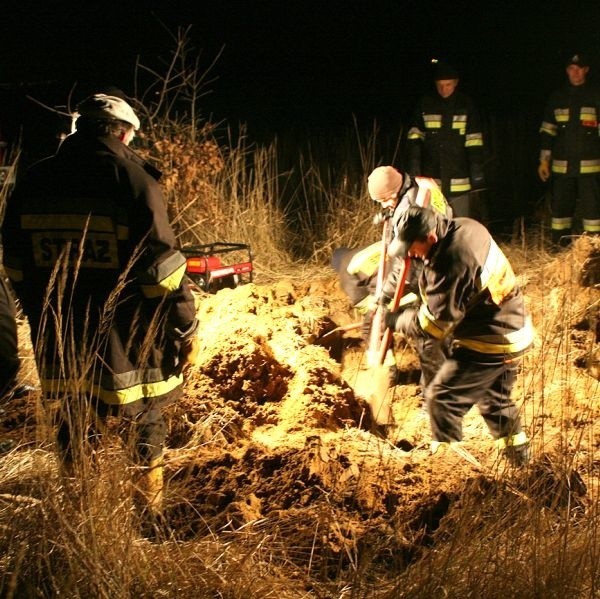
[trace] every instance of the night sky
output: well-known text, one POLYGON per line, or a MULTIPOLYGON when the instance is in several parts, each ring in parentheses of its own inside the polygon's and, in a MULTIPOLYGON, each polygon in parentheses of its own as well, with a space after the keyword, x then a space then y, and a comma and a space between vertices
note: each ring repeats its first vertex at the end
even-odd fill
POLYGON ((3 35, 0 59, 0 89, 2 93, 2 129, 9 129, 18 119, 46 118, 45 112, 30 101, 18 103, 26 93, 50 105, 65 104, 71 91, 74 103, 99 87, 113 83, 132 95, 136 56, 146 65, 156 66, 159 57, 167 57, 173 46, 168 32, 192 24, 192 43, 201 53, 200 64, 207 66, 223 51, 212 70, 213 80, 201 105, 202 113, 231 123, 244 122, 258 135, 278 133, 295 126, 326 128, 351 125, 353 118, 393 123, 405 119, 416 100, 430 85, 428 63, 433 56, 453 62, 461 72, 461 86, 482 108, 499 113, 527 112, 539 120, 547 93, 565 81, 563 56, 575 50, 586 51, 600 70, 600 10, 596 2, 513 2, 400 0, 396 1, 309 0, 179 1, 102 2, 82 1, 66 11, 64 2, 3 1, 0 10, 3 35))

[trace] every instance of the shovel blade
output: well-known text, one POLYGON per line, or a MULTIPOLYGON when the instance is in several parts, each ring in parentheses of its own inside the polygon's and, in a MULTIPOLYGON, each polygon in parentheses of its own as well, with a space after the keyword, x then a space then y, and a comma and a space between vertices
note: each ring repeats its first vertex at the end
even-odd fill
POLYGON ((385 365, 375 365, 357 372, 354 388, 355 394, 365 400, 369 406, 374 422, 379 425, 384 425, 393 424, 392 411, 392 390, 390 389, 389 372, 389 366, 385 365))

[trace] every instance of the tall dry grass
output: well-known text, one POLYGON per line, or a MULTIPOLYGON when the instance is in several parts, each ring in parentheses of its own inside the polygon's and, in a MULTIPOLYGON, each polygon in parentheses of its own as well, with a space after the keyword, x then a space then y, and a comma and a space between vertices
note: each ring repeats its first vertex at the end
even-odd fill
MULTIPOLYGON (((565 394, 561 452, 553 453, 549 468, 554 474, 550 496, 536 479, 521 483, 500 476, 471 482, 418 557, 386 556, 386 537, 369 547, 354 547, 349 564, 331 574, 309 566, 320 561, 309 549, 290 545, 294 527, 274 529, 265 521, 229 533, 208 527, 208 534, 183 541, 166 535, 156 543, 139 537, 131 499, 132 467, 113 444, 100 445, 93 460, 85 450, 77 478, 61 477, 49 433, 40 436, 37 446, 18 447, 0 457, 0 596, 8 598, 35 597, 103 598, 156 597, 201 598, 314 598, 549 597, 598 597, 600 550, 595 422, 574 423, 572 395, 582 388, 589 394, 589 414, 594 414, 598 385, 567 367, 572 359, 571 333, 574 320, 592 318, 598 301, 592 292, 584 304, 574 271, 557 273, 562 263, 547 254, 543 234, 519 229, 518 245, 506 247, 526 288, 539 290, 532 305, 538 326, 537 350, 527 363, 517 399, 525 405, 524 420, 533 430, 537 450, 545 448, 544 415, 548 393, 565 394), (587 444, 585 467, 589 474, 586 510, 575 504, 570 492, 577 481, 573 475, 584 440, 587 444), (311 557, 307 569, 295 566, 294 557, 301 550, 311 557)), ((244 136, 219 143, 217 127, 190 121, 193 111, 163 123, 159 112, 150 111, 152 126, 147 149, 165 171, 165 190, 171 216, 182 246, 223 241, 249 243, 254 251, 257 277, 287 276, 292 268, 314 272, 326 267, 331 248, 372 242, 371 214, 364 188, 365 173, 382 160, 372 151, 375 140, 350 134, 332 153, 352 157, 347 170, 320 162, 312 150, 297 156, 294 169, 281 170, 278 143, 259 148, 244 136)), ((335 514, 322 513, 322 520, 335 520, 335 514)))

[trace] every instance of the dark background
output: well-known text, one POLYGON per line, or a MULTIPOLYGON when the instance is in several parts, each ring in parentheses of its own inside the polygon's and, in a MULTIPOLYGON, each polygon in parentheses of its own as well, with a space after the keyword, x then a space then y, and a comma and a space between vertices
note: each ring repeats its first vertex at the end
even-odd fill
POLYGON ((145 65, 160 67, 160 58, 166 59, 173 47, 172 32, 192 24, 191 39, 200 56, 200 68, 207 68, 218 55, 200 108, 207 118, 233 126, 245 122, 249 136, 261 142, 275 136, 333 134, 358 122, 367 128, 375 119, 390 137, 398 137, 418 97, 431 86, 429 64, 433 56, 451 61, 461 72, 460 88, 473 97, 483 114, 488 133, 490 160, 496 162, 491 178, 497 188, 503 175, 526 178, 519 193, 535 193, 536 138, 545 100, 551 90, 565 82, 564 58, 576 50, 590 55, 593 75, 600 54, 600 10, 596 2, 487 2, 407 0, 401 1, 278 0, 212 1, 80 2, 67 8, 64 2, 7 1, 0 8, 2 32, 0 63, 1 126, 6 138, 22 129, 29 160, 55 150, 57 130, 66 125, 27 96, 50 106, 71 105, 105 85, 115 85, 134 95, 134 70, 137 58, 145 65), (506 152, 515 143, 523 148, 526 164, 503 166, 497 152, 506 152))

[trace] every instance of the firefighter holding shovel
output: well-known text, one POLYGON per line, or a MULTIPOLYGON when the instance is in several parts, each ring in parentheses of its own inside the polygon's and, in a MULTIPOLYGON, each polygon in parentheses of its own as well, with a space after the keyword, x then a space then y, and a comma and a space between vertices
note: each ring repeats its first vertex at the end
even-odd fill
POLYGON ((467 218, 448 219, 430 208, 411 206, 402 215, 396 226, 394 254, 420 262, 422 267, 418 280, 419 293, 423 300, 418 308, 387 312, 385 319, 386 326, 410 338, 430 338, 442 343, 446 353, 445 359, 425 391, 432 432, 431 451, 435 454, 441 447, 462 441, 462 420, 468 410, 476 404, 498 446, 511 465, 522 466, 528 463, 530 456, 528 437, 522 429, 518 410, 510 397, 521 358, 533 342, 534 331, 511 265, 486 228, 477 221, 467 218))
MULTIPOLYGON (((430 206, 435 212, 447 217, 452 217, 451 208, 434 180, 423 177, 413 177, 388 165, 375 168, 368 177, 368 191, 370 198, 381 206, 381 212, 375 220, 383 225, 381 241, 361 249, 338 248, 333 254, 332 264, 339 274, 341 285, 355 307, 364 313, 363 336, 367 344, 367 360, 370 370, 364 384, 355 385, 358 394, 367 397, 375 421, 386 428, 392 424, 389 388, 395 384, 396 367, 390 351, 391 335, 383 325, 382 317, 385 309, 399 310, 419 302, 417 280, 421 265, 396 255, 397 237, 397 228, 402 216, 410 206, 430 206), (380 379, 381 384, 372 382, 380 379)), ((417 338, 415 344, 415 349, 419 357, 421 368, 421 390, 425 389, 444 360, 440 342, 433 338, 417 338)))

